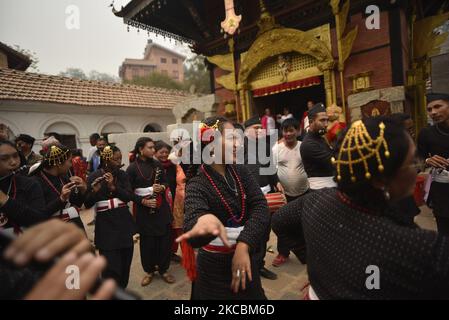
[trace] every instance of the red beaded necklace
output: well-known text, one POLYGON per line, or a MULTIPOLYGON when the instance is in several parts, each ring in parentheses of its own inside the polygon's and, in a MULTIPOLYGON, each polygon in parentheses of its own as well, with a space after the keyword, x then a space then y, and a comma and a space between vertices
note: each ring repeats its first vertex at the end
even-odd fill
MULTIPOLYGON (((60 191, 58 191, 58 190, 48 178, 42 171, 40 174, 41 176, 55 193, 59 196, 61 195, 60 191)), ((59 178, 59 179, 63 187, 64 183, 60 177, 59 178)))
POLYGON ((245 194, 243 186, 240 179, 236 173, 233 167, 229 167, 231 168, 231 173, 234 177, 237 182, 238 187, 240 190, 241 200, 241 204, 242 212, 239 219, 236 217, 232 209, 215 183, 212 178, 207 172, 204 166, 202 164, 201 169, 202 171, 205 175, 213 187, 215 191, 218 195, 220 199, 228 213, 236 223, 240 223, 243 219, 245 215, 246 208, 245 204, 246 194, 245 194))
POLYGON ((373 211, 354 203, 348 196, 340 191, 337 192, 339 198, 341 202, 354 209, 368 214, 374 214, 373 211))
POLYGON ((7 195, 11 197, 13 199, 17 198, 16 197, 16 182, 15 177, 14 175, 11 179, 10 184, 8 188, 7 195), (11 190, 11 188, 13 192, 11 196, 10 194, 11 190))
POLYGON ((136 159, 136 166, 140 175, 143 179, 151 182, 152 181, 153 173, 148 177, 145 177, 142 172, 138 162, 138 159, 136 159))

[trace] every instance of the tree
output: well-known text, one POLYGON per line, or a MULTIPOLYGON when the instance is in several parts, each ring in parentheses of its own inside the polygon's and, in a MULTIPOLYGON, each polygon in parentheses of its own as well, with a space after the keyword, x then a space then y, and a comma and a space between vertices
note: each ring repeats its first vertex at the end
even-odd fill
POLYGON ((87 77, 83 70, 79 68, 67 68, 66 71, 61 72, 57 75, 71 78, 81 79, 82 80, 87 80, 87 77))
POLYGON ((210 80, 210 74, 208 70, 203 56, 197 55, 187 60, 184 73, 184 88, 190 91, 191 86, 194 86, 196 93, 205 94, 211 93, 210 80))
POLYGON ((118 83, 120 82, 120 78, 117 77, 106 73, 103 73, 93 70, 89 72, 88 79, 91 80, 102 81, 118 83))
POLYGON ((183 85, 181 83, 174 80, 167 75, 156 72, 152 72, 149 76, 145 77, 138 77, 131 79, 133 80, 128 80, 124 81, 125 83, 138 85, 150 87, 157 87, 170 89, 181 90, 183 89, 183 85))
POLYGON ((88 75, 86 75, 84 71, 82 69, 78 68, 67 68, 66 71, 62 71, 57 75, 67 77, 74 78, 84 80, 88 80, 101 81, 119 83, 120 79, 119 78, 112 75, 106 73, 102 73, 94 70, 90 71, 88 75))
POLYGON ((39 70, 38 66, 39 60, 37 56, 36 52, 27 49, 23 49, 19 46, 14 44, 13 48, 17 51, 28 57, 32 61, 28 69, 35 72, 39 72, 39 70))

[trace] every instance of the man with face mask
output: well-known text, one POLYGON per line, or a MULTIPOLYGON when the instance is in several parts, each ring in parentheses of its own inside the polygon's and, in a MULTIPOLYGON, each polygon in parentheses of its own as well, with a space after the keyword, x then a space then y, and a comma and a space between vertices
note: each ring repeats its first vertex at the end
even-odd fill
POLYGON ((300 147, 300 152, 311 190, 316 190, 324 188, 331 188, 336 186, 334 179, 333 181, 334 169, 331 160, 333 155, 333 151, 331 147, 324 137, 326 133, 329 119, 326 112, 326 109, 323 103, 318 103, 308 112, 309 122, 309 130, 304 139, 300 147))

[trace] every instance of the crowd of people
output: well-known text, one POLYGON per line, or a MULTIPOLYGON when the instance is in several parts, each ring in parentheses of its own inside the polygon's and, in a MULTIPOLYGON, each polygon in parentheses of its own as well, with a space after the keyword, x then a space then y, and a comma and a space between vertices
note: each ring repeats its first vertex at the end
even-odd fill
POLYGON ((310 284, 307 295, 308 299, 371 299, 448 298, 449 280, 449 94, 433 94, 428 96, 427 112, 433 123, 418 133, 416 145, 412 119, 404 114, 360 120, 347 125, 339 116, 341 109, 310 101, 302 119, 295 119, 287 109, 275 120, 267 108, 262 118, 255 116, 241 125, 216 115, 201 122, 199 141, 176 141, 182 148, 172 148, 169 144, 146 137, 139 138, 129 156, 130 164, 124 171, 121 150, 96 134, 90 136, 92 147, 85 161, 79 151, 71 150, 59 142, 57 134, 48 135, 39 154, 32 153, 34 139, 23 133, 14 141, 0 140, 0 245, 0 298, 84 298, 98 277, 107 279, 96 292, 90 292, 93 298, 110 298, 117 287, 126 288, 129 280, 135 241, 139 242, 143 276, 140 285, 149 286, 157 273, 168 285, 177 281, 169 271, 171 262, 182 262, 192 283, 192 299, 266 300, 261 277, 274 280, 278 276, 266 268, 265 256, 271 231, 277 235, 277 254, 272 266, 283 267, 292 252, 307 269, 310 284), (422 230, 413 221, 419 210, 414 197, 417 172, 430 169, 432 181, 426 202, 436 216, 437 231, 422 230), (86 285, 75 293, 63 287, 63 266, 76 264, 86 271, 83 275, 86 285), (80 213, 83 208, 94 208, 94 246, 88 241, 80 213), (374 265, 381 270, 382 287, 374 290, 366 285, 366 268, 374 265), (196 162, 184 155, 198 150, 213 160, 196 162), (44 264, 57 256, 63 256, 53 265, 44 264), (243 149, 244 163, 238 162, 238 154, 243 149), (276 120, 280 126, 280 136, 275 132, 276 120), (276 170, 264 172, 273 163, 276 170), (41 264, 29 264, 33 260, 41 264))

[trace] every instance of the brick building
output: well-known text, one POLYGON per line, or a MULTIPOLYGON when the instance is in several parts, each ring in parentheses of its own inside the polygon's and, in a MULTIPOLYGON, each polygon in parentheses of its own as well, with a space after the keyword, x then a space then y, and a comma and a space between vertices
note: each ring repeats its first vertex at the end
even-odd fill
POLYGON ((149 76, 151 73, 156 72, 167 75, 173 79, 180 82, 184 81, 184 68, 183 64, 186 57, 176 52, 152 42, 152 40, 148 40, 147 46, 146 46, 143 59, 134 59, 126 58, 125 60, 119 69, 119 75, 122 80, 131 80, 134 78, 149 76))

